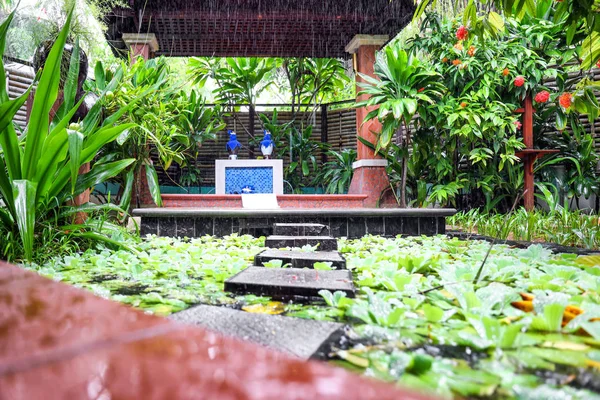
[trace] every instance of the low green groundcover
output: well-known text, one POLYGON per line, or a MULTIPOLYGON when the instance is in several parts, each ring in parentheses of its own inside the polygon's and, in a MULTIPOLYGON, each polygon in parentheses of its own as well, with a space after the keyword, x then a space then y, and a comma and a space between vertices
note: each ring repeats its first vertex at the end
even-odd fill
MULTIPOLYGON (((198 303, 232 306, 251 312, 278 313, 305 318, 342 321, 352 326, 349 341, 331 353, 332 361, 367 375, 452 397, 474 397, 549 399, 595 398, 600 391, 600 270, 595 256, 579 257, 569 254, 553 255, 539 244, 520 250, 501 245, 494 246, 477 285, 472 282, 490 245, 481 241, 463 241, 442 236, 387 239, 370 235, 359 240, 340 240, 340 250, 346 257, 356 285, 362 289, 356 299, 348 299, 341 293, 322 292, 323 302, 281 304, 265 297, 231 295, 223 291, 223 281, 246 267, 264 246, 264 239, 236 235, 222 239, 207 237, 189 240, 150 237, 140 243, 130 243, 139 253, 107 250, 88 251, 81 255, 62 257, 42 266, 28 266, 44 275, 88 289, 99 295, 162 315, 176 312, 198 303)), ((286 267, 275 261, 268 267, 286 267)), ((319 268, 327 269, 330 265, 320 263, 319 268)))

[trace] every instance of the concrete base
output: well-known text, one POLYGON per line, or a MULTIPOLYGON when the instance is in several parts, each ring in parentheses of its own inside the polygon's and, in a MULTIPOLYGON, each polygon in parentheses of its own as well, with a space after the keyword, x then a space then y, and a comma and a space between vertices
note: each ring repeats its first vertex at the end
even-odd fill
POLYGON ((397 206, 395 200, 385 196, 382 199, 382 193, 386 190, 390 188, 390 183, 384 166, 360 166, 355 169, 349 190, 349 194, 360 194, 367 195, 367 197, 364 201, 364 207, 368 207, 397 206))
POLYGON ((153 234, 161 236, 196 237, 207 235, 223 236, 233 234, 250 234, 256 236, 268 236, 273 234, 273 224, 278 223, 319 223, 329 227, 330 235, 337 238, 346 237, 353 239, 369 234, 391 237, 401 234, 408 235, 433 235, 445 233, 445 217, 456 214, 456 209, 380 208, 335 209, 298 209, 252 210, 226 208, 222 209, 208 208, 147 208, 133 210, 132 215, 142 217, 141 230, 142 235, 153 234))

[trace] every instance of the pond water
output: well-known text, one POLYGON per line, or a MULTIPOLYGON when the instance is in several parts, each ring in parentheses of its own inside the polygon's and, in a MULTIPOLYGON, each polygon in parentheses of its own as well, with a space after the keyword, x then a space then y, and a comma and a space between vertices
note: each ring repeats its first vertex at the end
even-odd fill
POLYGON ((346 258, 359 293, 356 299, 348 299, 340 293, 322 293, 322 299, 305 302, 282 302, 254 295, 238 296, 223 292, 223 281, 252 263, 254 255, 264 249, 264 238, 234 235, 223 239, 208 237, 189 240, 149 237, 138 243, 130 243, 138 252, 99 250, 55 259, 43 266, 27 266, 45 275, 92 291, 97 294, 156 314, 167 315, 197 304, 223 305, 247 311, 344 322, 350 326, 347 335, 325 356, 332 362, 367 375, 452 397, 529 398, 595 398, 600 391, 600 270, 598 257, 567 254, 554 254, 537 244, 523 250, 495 244, 477 283, 473 281, 490 246, 488 242, 451 239, 444 236, 385 239, 373 235, 357 240, 339 240, 339 248, 346 258))

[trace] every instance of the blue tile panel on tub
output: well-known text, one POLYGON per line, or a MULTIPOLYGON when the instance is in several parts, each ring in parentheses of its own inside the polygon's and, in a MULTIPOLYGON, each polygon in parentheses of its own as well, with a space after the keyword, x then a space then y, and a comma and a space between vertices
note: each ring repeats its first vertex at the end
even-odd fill
POLYGON ((273 193, 273 167, 227 167, 225 170, 225 194, 241 194, 243 188, 248 187, 252 188, 253 193, 273 193))

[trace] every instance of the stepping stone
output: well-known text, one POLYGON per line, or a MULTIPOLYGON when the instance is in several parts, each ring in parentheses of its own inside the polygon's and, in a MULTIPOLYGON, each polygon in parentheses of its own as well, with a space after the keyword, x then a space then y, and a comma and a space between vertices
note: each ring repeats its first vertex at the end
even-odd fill
POLYGON ((200 305, 169 316, 169 319, 192 325, 197 325, 216 332, 248 341, 304 359, 316 356, 320 357, 327 344, 338 340, 343 333, 344 324, 317 321, 276 315, 256 314, 236 310, 224 307, 200 305))
POLYGON ((225 291, 244 294, 254 294, 278 297, 291 297, 296 296, 319 297, 318 291, 325 289, 332 292, 339 291, 345 292, 348 297, 355 297, 355 291, 351 272, 347 270, 318 270, 287 268, 248 267, 224 282, 225 291))
POLYGON ((337 241, 335 238, 327 236, 283 236, 274 235, 267 237, 265 246, 269 248, 301 247, 308 245, 314 246, 319 245, 317 250, 322 251, 337 251, 337 241))
POLYGON ((267 249, 255 256, 255 266, 263 266, 263 263, 273 260, 282 260, 284 264, 290 264, 294 268, 314 268, 314 262, 331 262, 333 267, 337 269, 346 269, 346 259, 336 251, 329 252, 321 251, 314 252, 292 251, 287 251, 272 249, 267 249))
POLYGON ((330 236, 330 231, 329 226, 321 224, 307 223, 276 223, 273 225, 274 231, 273 230, 274 235, 287 236, 330 236))

